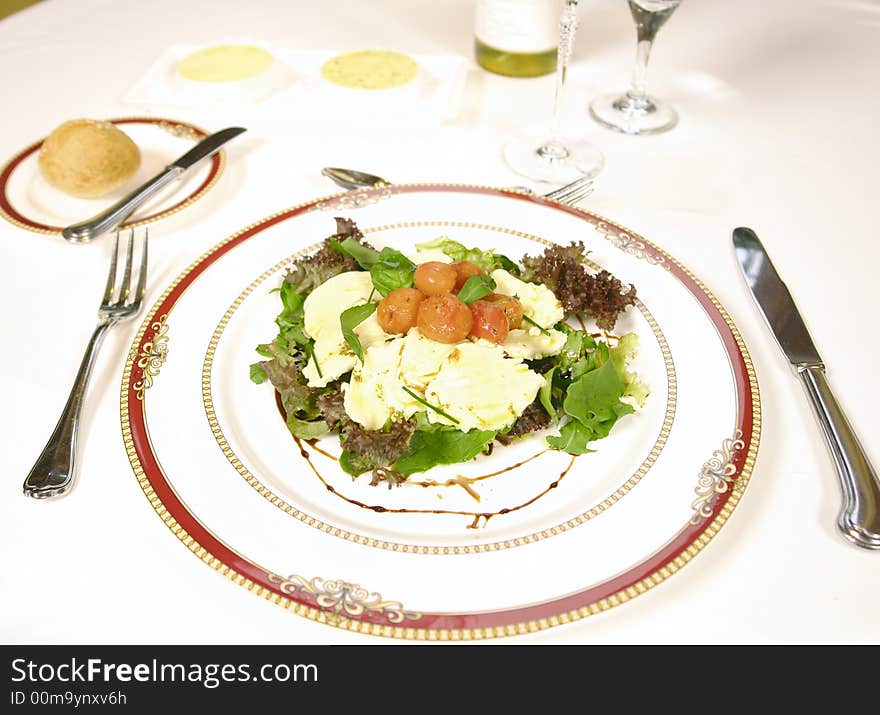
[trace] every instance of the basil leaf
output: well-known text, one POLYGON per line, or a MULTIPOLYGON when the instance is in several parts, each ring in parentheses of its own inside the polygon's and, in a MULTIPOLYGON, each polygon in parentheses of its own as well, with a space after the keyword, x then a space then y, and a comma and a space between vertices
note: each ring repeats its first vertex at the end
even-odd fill
POLYGON ((476 429, 465 432, 453 429, 445 429, 431 432, 419 430, 413 433, 410 443, 410 453, 398 459, 395 463, 393 469, 407 476, 416 472, 423 472, 439 464, 451 464, 467 461, 477 456, 496 435, 496 431, 481 431, 476 429))
POLYGON ((412 287, 415 268, 415 264, 397 250, 385 247, 378 255, 377 261, 369 267, 374 288, 383 296, 398 288, 412 287))
POLYGON ((520 266, 506 256, 501 254, 493 254, 496 262, 499 267, 517 276, 521 275, 521 270, 520 266))
POLYGON ((464 303, 469 304, 486 296, 492 293, 496 287, 496 283, 490 276, 483 274, 470 276, 464 284, 458 294, 458 298, 464 303))
POLYGON ((257 362, 250 365, 250 379, 256 384, 262 384, 269 378, 261 363, 257 362))
POLYGON ((574 455, 578 455, 588 453, 595 451, 588 448, 589 443, 593 437, 593 431, 576 420, 570 420, 564 424, 560 430, 560 435, 547 437, 547 443, 553 448, 574 455))
POLYGON ((364 359, 362 346, 358 337, 353 329, 371 315, 376 309, 377 303, 367 303, 360 305, 354 306, 343 311, 340 316, 340 320, 343 337, 363 364, 364 359))
POLYGON ((355 260, 363 269, 368 270, 375 263, 379 260, 379 253, 373 249, 362 245, 360 242, 351 237, 349 237, 340 242, 334 239, 328 242, 329 247, 334 250, 355 260))

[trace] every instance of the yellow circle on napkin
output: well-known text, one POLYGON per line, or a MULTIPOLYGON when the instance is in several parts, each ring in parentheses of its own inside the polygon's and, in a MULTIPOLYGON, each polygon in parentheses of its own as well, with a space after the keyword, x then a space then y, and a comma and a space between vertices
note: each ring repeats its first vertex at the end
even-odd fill
POLYGON ((338 55, 326 61, 321 68, 321 73, 325 80, 344 87, 362 89, 388 89, 401 86, 411 81, 418 73, 418 65, 411 57, 397 52, 381 50, 363 50, 338 55))
POLYGON ((274 61, 273 55, 261 47, 246 45, 218 45, 201 49, 188 55, 177 64, 177 72, 184 78, 196 81, 217 83, 237 81, 250 78, 260 74, 268 69, 274 61))

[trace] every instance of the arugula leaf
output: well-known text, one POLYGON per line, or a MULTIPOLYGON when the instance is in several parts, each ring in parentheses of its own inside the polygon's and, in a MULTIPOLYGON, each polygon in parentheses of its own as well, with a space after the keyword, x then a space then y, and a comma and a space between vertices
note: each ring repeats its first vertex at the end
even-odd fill
POLYGON ((373 284, 376 290, 383 296, 398 288, 412 287, 415 268, 415 264, 399 251, 386 247, 378 254, 377 259, 369 268, 373 284))
POLYGON ((521 273, 520 266, 507 257, 490 250, 486 251, 476 248, 467 248, 462 244, 446 237, 440 237, 434 240, 416 245, 417 249, 438 249, 455 261, 468 260, 488 272, 497 268, 502 268, 517 275, 521 273))
POLYGON ((264 368, 261 363, 257 362, 250 365, 250 379, 256 384, 262 384, 269 378, 264 368))
POLYGON ((276 319, 276 323, 280 330, 280 335, 288 341, 292 341, 298 345, 303 346, 310 342, 304 331, 304 304, 307 294, 297 292, 295 284, 284 282, 280 288, 280 295, 283 305, 283 309, 276 319))
POLYGON ((486 296, 492 293, 496 287, 496 283, 490 276, 483 274, 470 276, 464 284, 458 294, 458 298, 467 305, 486 296))
POLYGON ((553 406, 552 401, 553 378, 558 367, 554 366, 548 372, 544 374, 544 384, 539 390, 538 396, 541 404, 550 416, 555 419, 557 416, 557 409, 553 406))
POLYGON ((587 446, 593 437, 593 433, 591 429, 585 426, 576 420, 571 420, 563 425, 560 431, 560 435, 547 437, 547 443, 553 448, 574 455, 586 454, 595 451, 588 448, 587 446))
POLYGON ((593 431, 593 440, 605 437, 619 417, 634 412, 634 407, 620 401, 624 391, 624 385, 613 362, 609 361, 592 371, 586 373, 570 385, 563 403, 565 413, 593 431))
POLYGON ((377 308, 377 303, 367 303, 360 305, 354 306, 343 311, 340 316, 340 321, 343 335, 346 341, 363 364, 364 359, 362 346, 354 328, 371 315, 377 308))
POLYGON ((347 237, 342 241, 332 239, 328 241, 328 246, 332 249, 355 260, 364 270, 369 270, 371 266, 379 260, 379 253, 373 249, 363 245, 357 240, 351 237, 347 237))
POLYGON ((453 429, 443 429, 434 431, 417 430, 412 437, 409 445, 411 452, 396 460, 393 469, 407 476, 413 473, 425 471, 439 464, 449 464, 467 461, 480 454, 489 442, 495 438, 496 431, 471 430, 467 432, 453 429))

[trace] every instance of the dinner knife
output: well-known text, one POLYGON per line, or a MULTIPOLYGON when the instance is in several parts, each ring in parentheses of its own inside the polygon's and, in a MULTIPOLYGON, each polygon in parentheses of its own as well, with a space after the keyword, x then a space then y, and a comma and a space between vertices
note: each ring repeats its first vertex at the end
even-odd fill
POLYGON ((780 277, 754 231, 744 226, 733 230, 734 251, 746 282, 766 322, 803 384, 829 446, 841 484, 843 500, 837 524, 844 536, 856 545, 869 549, 880 549, 880 481, 842 409, 835 398, 825 376, 825 366, 787 287, 780 277))
POLYGON ((148 199, 173 180, 181 176, 185 171, 213 155, 229 141, 246 130, 240 127, 230 127, 208 136, 149 180, 106 210, 83 222, 66 227, 61 234, 67 240, 73 242, 87 242, 106 232, 111 230, 120 224, 148 199))

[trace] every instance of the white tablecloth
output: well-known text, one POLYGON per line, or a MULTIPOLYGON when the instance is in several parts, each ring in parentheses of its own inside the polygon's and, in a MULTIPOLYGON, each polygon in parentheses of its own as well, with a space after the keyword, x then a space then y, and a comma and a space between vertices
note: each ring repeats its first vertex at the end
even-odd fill
MULTIPOLYGON (((650 88, 680 108, 681 124, 669 134, 647 138, 625 137, 600 128, 584 112, 590 97, 626 86, 634 52, 633 24, 623 0, 584 0, 565 122, 604 149, 608 162, 595 193, 583 205, 649 237, 699 275, 730 312, 752 352, 763 401, 763 432, 755 471, 741 505, 703 554, 658 588, 600 616, 511 641, 521 643, 880 642, 880 554, 860 550, 841 539, 834 526, 840 495, 831 460, 798 383, 756 312, 733 259, 729 233, 738 224, 756 228, 800 305, 829 368, 828 374, 875 465, 880 465, 876 326, 878 245, 874 218, 880 96, 874 89, 880 54, 880 4, 866 0, 686 0, 660 34, 651 65, 650 88)), ((195 560, 154 514, 132 474, 120 439, 118 395, 123 362, 137 325, 126 324, 111 332, 100 355, 86 408, 79 484, 69 497, 42 503, 21 496, 21 483, 57 419, 89 332, 108 259, 107 241, 77 247, 0 222, 0 286, 4 308, 0 382, 4 474, 0 493, 0 640, 11 642, 119 642, 368 643, 377 641, 299 618, 249 593, 195 560)), ((388 45, 413 53, 460 54, 471 60, 474 0, 201 1, 49 0, 0 22, 0 95, 4 100, 0 154, 3 160, 69 118, 127 116, 139 111, 121 98, 169 45, 249 37, 293 49, 353 49, 388 45)), ((187 263, 225 236, 279 209, 336 190, 319 172, 321 166, 338 165, 375 171, 398 181, 445 181, 509 185, 522 183, 500 159, 501 141, 518 128, 549 117, 554 79, 517 80, 491 75, 472 65, 458 118, 443 125, 391 129, 305 122, 297 115, 262 121, 229 147, 227 171, 208 198, 152 227, 150 301, 187 263)), ((235 116, 181 109, 172 116, 219 129, 235 116)))

